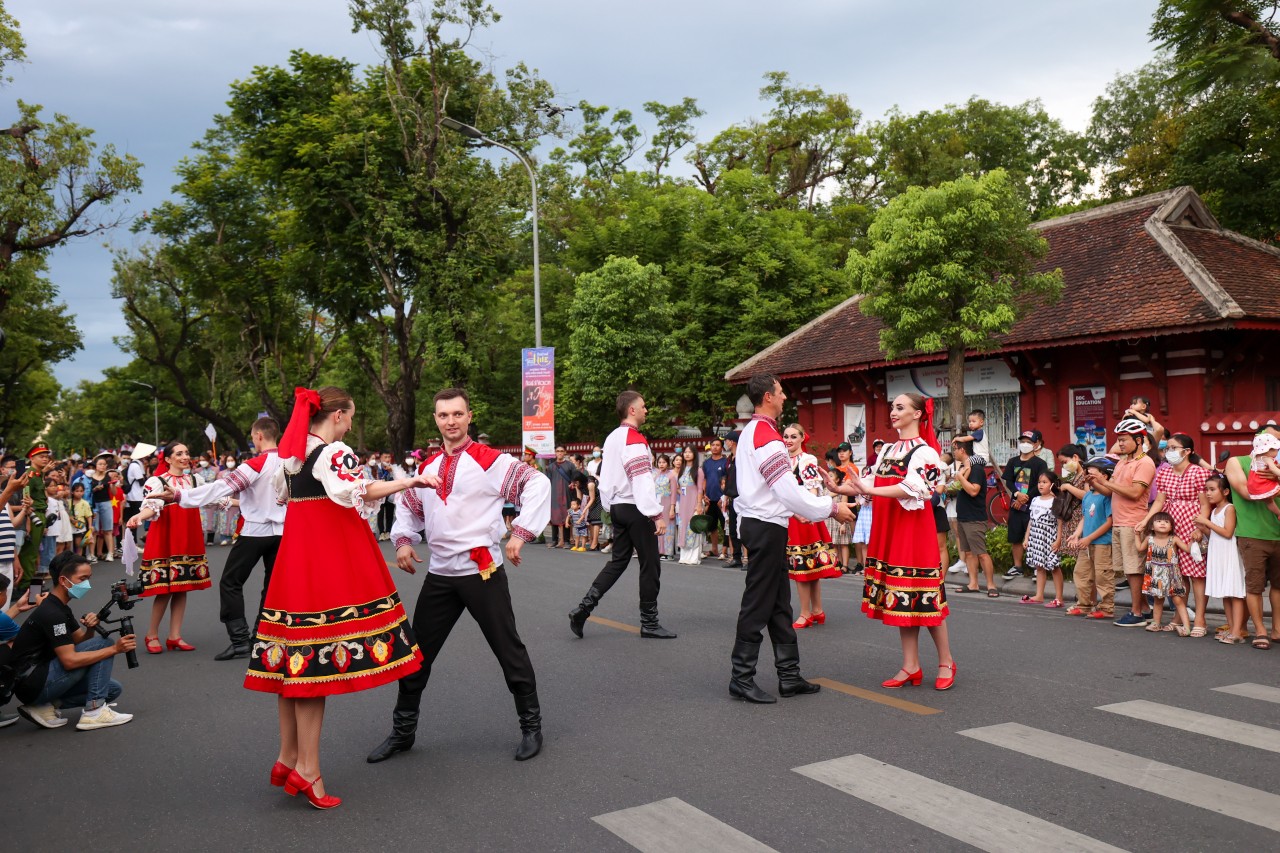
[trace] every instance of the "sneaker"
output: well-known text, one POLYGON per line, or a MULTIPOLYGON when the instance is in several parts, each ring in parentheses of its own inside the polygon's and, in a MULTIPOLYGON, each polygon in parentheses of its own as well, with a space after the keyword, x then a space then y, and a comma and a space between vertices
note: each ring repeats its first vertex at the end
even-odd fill
POLYGON ((1114 625, 1122 627, 1142 627, 1147 625, 1150 620, 1141 616, 1135 615, 1131 611, 1125 613, 1121 618, 1113 622, 1114 625))
POLYGON ((948 568, 948 572, 952 574, 959 574, 967 571, 967 564, 962 560, 960 560, 948 568))
POLYGON ((20 718, 18 714, 5 714, 0 711, 0 729, 11 725, 17 722, 20 718))
POLYGON ((98 562, 98 558, 95 555, 91 554, 87 555, 87 559, 90 564, 95 564, 98 562))
POLYGON ((56 728, 66 725, 69 721, 61 716, 57 708, 50 704, 33 706, 22 705, 17 708, 18 713, 26 719, 40 727, 50 729, 56 728))
POLYGON ((1004 577, 1006 580, 1016 578, 1022 576, 1022 568, 1019 566, 1012 566, 1009 570, 1005 572, 1004 577))
POLYGON ((104 557, 104 561, 108 563, 114 562, 115 557, 112 555, 108 555, 104 557))
POLYGON ((108 706, 103 706, 92 712, 83 710, 80 719, 76 726, 77 730, 85 731, 122 725, 129 722, 134 716, 130 714, 119 713, 108 706))

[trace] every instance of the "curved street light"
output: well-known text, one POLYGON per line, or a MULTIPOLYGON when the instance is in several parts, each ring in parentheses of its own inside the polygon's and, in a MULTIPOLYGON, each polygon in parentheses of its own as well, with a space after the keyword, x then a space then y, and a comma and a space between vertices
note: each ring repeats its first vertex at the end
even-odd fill
POLYGON ((154 440, 157 447, 159 446, 158 431, 158 399, 157 390, 154 386, 147 383, 134 380, 126 380, 127 382, 150 389, 153 395, 154 440))
POLYGON ((487 137, 479 129, 449 117, 440 119, 443 126, 464 136, 502 149, 512 154, 524 165, 530 177, 532 192, 533 256, 534 309, 535 319, 535 346, 542 348, 542 327, 541 322, 538 218, 538 203, 536 173, 531 162, 523 152, 515 148, 487 137))

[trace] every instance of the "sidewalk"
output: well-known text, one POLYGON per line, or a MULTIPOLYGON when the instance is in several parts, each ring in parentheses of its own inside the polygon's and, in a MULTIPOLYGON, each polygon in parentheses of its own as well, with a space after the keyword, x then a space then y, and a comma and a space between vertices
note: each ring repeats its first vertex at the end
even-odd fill
MULTIPOLYGON (((998 573, 996 577, 997 587, 1003 595, 1010 595, 1018 598, 1025 594, 1034 595, 1037 583, 1033 577, 1022 577, 1004 580, 998 573)), ((1130 606, 1131 601, 1127 585, 1117 586, 1115 600, 1117 608, 1130 606)), ((1068 580, 1064 584, 1064 601, 1069 605, 1077 599, 1074 584, 1068 580)), ((967 574, 948 574, 945 579, 949 587, 967 584, 967 574)), ((1217 598, 1208 598, 1207 613, 1222 615, 1224 612, 1221 600, 1217 598)), ((1264 597, 1264 614, 1270 618, 1270 605, 1268 597, 1264 597)), ((1046 589, 1052 594, 1052 579, 1046 584, 1046 589)))

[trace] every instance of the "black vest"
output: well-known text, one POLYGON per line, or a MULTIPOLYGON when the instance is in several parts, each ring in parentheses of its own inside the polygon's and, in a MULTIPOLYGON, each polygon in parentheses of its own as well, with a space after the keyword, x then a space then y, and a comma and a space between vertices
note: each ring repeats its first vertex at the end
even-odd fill
POLYGON ((327 499, 328 495, 323 483, 313 475, 313 467, 321 454, 329 445, 322 444, 310 453, 304 462, 301 470, 296 475, 289 475, 286 471, 286 479, 290 502, 305 500, 327 499))

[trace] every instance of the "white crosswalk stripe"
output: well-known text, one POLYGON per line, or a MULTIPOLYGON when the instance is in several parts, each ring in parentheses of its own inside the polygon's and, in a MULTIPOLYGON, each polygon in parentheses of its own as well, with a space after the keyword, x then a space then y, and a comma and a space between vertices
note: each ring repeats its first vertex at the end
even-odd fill
POLYGON ((1203 735, 1246 745, 1271 752, 1280 752, 1280 730, 1265 727, 1143 700, 1136 700, 1097 707, 1099 710, 1203 735))
POLYGON ((1245 786, 1228 780, 1181 768, 1016 723, 1006 723, 961 731, 959 734, 1171 799, 1239 819, 1271 830, 1280 831, 1280 796, 1245 786))
POLYGON ((1028 850, 1082 851, 1116 851, 1121 849, 1006 806, 860 754, 798 767, 794 771, 979 849, 996 853, 1021 853, 1028 850))
POLYGON ((1213 688, 1216 692, 1220 692, 1268 702, 1280 704, 1280 688, 1253 683, 1243 683, 1239 684, 1213 688))
POLYGON ((670 798, 597 816, 591 819, 643 853, 777 853, 773 849, 677 798, 670 798))

